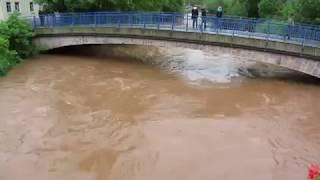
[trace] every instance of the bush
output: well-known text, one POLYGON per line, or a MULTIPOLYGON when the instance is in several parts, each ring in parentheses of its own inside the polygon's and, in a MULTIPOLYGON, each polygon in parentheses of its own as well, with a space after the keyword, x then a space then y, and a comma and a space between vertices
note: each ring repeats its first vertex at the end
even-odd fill
POLYGON ((230 7, 227 11, 226 13, 229 15, 236 16, 247 16, 247 12, 245 4, 240 2, 241 1, 235 1, 228 7, 230 7))
POLYGON ((9 18, 6 22, 7 25, 9 30, 8 33, 10 46, 8 47, 12 50, 16 50, 20 57, 23 58, 29 57, 32 53, 33 52, 32 41, 33 33, 32 28, 30 24, 24 20, 20 19, 17 15, 13 15, 9 17, 9 18))
POLYGON ((267 17, 271 18, 272 17, 276 15, 274 14, 276 14, 278 10, 278 6, 276 6, 276 4, 278 0, 262 0, 261 2, 260 0, 259 7, 259 15, 262 17, 267 17))
POLYGON ((7 73, 10 68, 16 64, 21 60, 16 51, 12 50, 10 52, 9 47, 9 41, 6 39, 0 36, 0 75, 3 76, 7 73))
POLYGON ((320 24, 320 1, 318 0, 297 0, 297 2, 295 4, 295 19, 297 19, 299 21, 309 23, 313 23, 320 24))
POLYGON ((9 17, 7 21, 0 22, 0 76, 5 76, 9 69, 18 63, 24 58, 26 58, 32 55, 34 49, 32 45, 32 40, 33 34, 31 26, 25 21, 19 18, 17 14, 13 14, 13 15, 9 17))

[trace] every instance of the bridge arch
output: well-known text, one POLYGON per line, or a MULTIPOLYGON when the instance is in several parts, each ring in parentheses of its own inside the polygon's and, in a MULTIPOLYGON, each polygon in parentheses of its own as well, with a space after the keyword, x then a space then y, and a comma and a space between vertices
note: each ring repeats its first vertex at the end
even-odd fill
POLYGON ((231 39, 225 38, 219 41, 215 40, 220 36, 213 37, 197 33, 191 33, 187 34, 170 31, 166 32, 162 30, 153 30, 149 31, 145 29, 137 30, 132 33, 132 29, 123 32, 120 28, 113 28, 99 29, 99 31, 93 28, 77 29, 71 28, 57 29, 40 29, 36 32, 36 36, 33 41, 35 45, 45 50, 77 45, 90 45, 111 44, 115 44, 157 46, 169 48, 172 47, 177 47, 224 52, 233 56, 239 59, 261 62, 276 65, 307 74, 320 78, 320 63, 318 53, 316 47, 311 53, 313 54, 302 54, 300 51, 300 46, 288 44, 284 48, 283 44, 267 44, 263 41, 253 41, 249 39, 244 43, 248 45, 240 45, 233 36, 231 39), (287 51, 282 49, 287 47, 287 51), (212 38, 213 42, 209 42, 212 38), (106 30, 102 32, 101 30, 106 30))

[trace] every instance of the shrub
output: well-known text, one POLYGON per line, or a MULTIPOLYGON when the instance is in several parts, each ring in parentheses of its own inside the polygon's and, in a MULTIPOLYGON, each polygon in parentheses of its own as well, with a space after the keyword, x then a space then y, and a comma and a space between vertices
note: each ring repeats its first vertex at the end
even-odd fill
POLYGON ((2 76, 6 75, 6 74, 10 68, 16 64, 21 60, 16 51, 12 50, 9 50, 9 41, 6 39, 0 36, 0 75, 2 76))
POLYGON ((0 76, 5 76, 8 70, 12 67, 18 63, 24 58, 26 58, 33 54, 34 49, 32 45, 32 41, 33 33, 31 26, 26 21, 19 18, 17 14, 12 14, 6 21, 0 22, 0 76))
POLYGON ((26 21, 19 18, 18 15, 14 14, 15 15, 10 16, 8 20, 6 22, 7 25, 9 30, 8 33, 10 46, 8 47, 12 50, 16 50, 19 55, 21 58, 25 58, 31 55, 33 51, 32 42, 33 33, 31 25, 26 21))

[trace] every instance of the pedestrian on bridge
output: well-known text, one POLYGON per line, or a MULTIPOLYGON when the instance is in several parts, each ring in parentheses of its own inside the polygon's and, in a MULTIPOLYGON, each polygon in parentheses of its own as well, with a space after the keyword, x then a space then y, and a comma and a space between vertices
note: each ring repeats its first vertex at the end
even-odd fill
POLYGON ((201 30, 206 30, 207 24, 207 10, 204 8, 202 8, 201 11, 201 21, 202 19, 201 26, 201 30))
POLYGON ((220 18, 222 18, 223 13, 223 9, 222 6, 219 6, 217 9, 216 14, 216 18, 217 16, 216 21, 216 25, 218 29, 221 29, 221 25, 220 18))
POLYGON ((222 6, 219 6, 217 9, 216 13, 216 17, 221 18, 223 14, 223 10, 222 6))
POLYGON ((194 30, 196 28, 197 30, 198 26, 198 19, 199 13, 198 8, 194 6, 192 10, 192 14, 193 28, 194 30))

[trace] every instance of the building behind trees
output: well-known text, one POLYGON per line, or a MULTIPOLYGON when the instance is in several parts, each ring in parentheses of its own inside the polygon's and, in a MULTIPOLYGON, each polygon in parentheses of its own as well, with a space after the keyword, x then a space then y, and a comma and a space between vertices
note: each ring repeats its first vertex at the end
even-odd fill
POLYGON ((39 6, 37 3, 32 0, 0 0, 0 20, 2 20, 7 19, 10 15, 14 13, 18 13, 22 15, 23 16, 29 16, 38 15, 39 11, 39 6))

